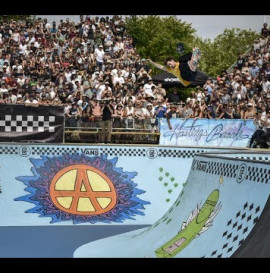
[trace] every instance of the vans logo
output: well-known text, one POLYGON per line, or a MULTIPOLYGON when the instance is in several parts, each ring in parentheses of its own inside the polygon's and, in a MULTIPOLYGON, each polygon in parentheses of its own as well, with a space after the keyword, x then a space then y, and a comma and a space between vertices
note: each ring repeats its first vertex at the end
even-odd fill
POLYGON ((192 169, 193 170, 197 170, 201 171, 206 172, 208 164, 208 162, 206 161, 193 160, 192 169))
POLYGON ((81 149, 82 153, 84 153, 86 155, 98 155, 99 153, 99 149, 97 148, 84 148, 86 149, 81 149))

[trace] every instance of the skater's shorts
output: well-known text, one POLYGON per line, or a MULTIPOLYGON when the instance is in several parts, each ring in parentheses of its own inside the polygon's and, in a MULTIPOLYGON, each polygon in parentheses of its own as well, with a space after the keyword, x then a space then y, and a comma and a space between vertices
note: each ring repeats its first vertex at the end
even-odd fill
POLYGON ((189 65, 188 67, 188 63, 180 63, 179 67, 181 76, 183 79, 190 82, 195 80, 197 73, 197 71, 193 72, 195 71, 190 70, 189 65))

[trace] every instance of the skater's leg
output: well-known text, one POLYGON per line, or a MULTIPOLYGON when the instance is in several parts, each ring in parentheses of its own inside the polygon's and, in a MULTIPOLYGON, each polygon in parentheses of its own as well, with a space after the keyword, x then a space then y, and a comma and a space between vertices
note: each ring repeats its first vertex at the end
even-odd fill
POLYGON ((193 48, 192 56, 190 61, 188 63, 189 66, 192 71, 196 71, 197 69, 198 63, 201 56, 201 52, 200 52, 199 48, 193 48))
POLYGON ((185 80, 190 82, 195 80, 195 79, 197 75, 197 71, 192 71, 189 66, 188 63, 180 63, 179 67, 181 75, 181 77, 185 80))

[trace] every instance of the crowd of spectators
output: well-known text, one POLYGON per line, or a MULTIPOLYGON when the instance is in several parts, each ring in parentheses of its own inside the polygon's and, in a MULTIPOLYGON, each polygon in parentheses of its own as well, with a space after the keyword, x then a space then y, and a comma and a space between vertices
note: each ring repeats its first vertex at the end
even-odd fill
POLYGON ((270 112, 270 48, 269 31, 266 23, 262 28, 260 38, 255 40, 251 50, 247 53, 239 53, 236 64, 231 72, 225 70, 215 79, 208 79, 203 87, 196 87, 189 97, 184 101, 176 87, 171 94, 166 94, 166 90, 160 85, 154 84, 151 75, 152 71, 143 58, 137 53, 133 38, 129 36, 126 30, 124 20, 115 14, 112 18, 95 16, 80 17, 80 22, 73 22, 68 19, 50 24, 46 19, 37 18, 32 22, 22 21, 0 22, 0 103, 21 104, 34 106, 43 105, 64 105, 68 127, 89 126, 102 118, 103 104, 108 100, 113 110, 112 116, 116 127, 128 126, 129 120, 138 120, 177 117, 181 118, 236 119, 254 119, 257 112, 261 110, 263 118, 270 112))
POLYGON ((68 19, 62 21, 57 25, 55 21, 51 24, 45 19, 37 18, 32 22, 22 21, 0 22, 0 104, 6 103, 11 104, 22 104, 34 106, 43 105, 64 105, 67 123, 69 127, 84 126, 88 126, 91 122, 101 120, 102 116, 102 104, 109 100, 114 110, 112 117, 118 121, 124 118, 142 119, 155 117, 154 109, 160 100, 164 101, 166 90, 160 85, 154 85, 151 76, 151 70, 144 59, 137 54, 133 39, 127 35, 124 22, 120 16, 115 15, 111 17, 102 17, 80 16, 80 22, 75 23, 68 19))
POLYGON ((230 119, 254 119, 258 113, 262 113, 262 118, 266 118, 270 112, 270 33, 265 22, 261 32, 261 36, 254 41, 250 50, 246 53, 239 53, 237 61, 230 72, 225 70, 214 79, 208 79, 203 87, 197 86, 196 90, 192 91, 186 101, 181 101, 177 90, 168 96, 170 101, 178 102, 180 105, 176 107, 174 116, 178 117, 187 118, 230 119))

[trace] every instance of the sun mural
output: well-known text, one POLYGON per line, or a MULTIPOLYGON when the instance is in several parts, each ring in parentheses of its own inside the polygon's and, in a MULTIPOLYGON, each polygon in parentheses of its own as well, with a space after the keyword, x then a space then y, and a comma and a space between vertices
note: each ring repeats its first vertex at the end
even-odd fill
POLYGON ((31 194, 16 198, 15 201, 26 201, 36 205, 25 212, 30 213, 38 213, 43 217, 51 217, 51 223, 71 220, 74 224, 90 222, 91 223, 102 222, 106 223, 115 222, 122 222, 127 219, 134 220, 136 215, 143 215, 144 206, 151 203, 140 199, 136 196, 146 192, 135 187, 138 185, 131 180, 137 175, 137 172, 124 172, 122 168, 116 167, 117 157, 109 160, 106 155, 100 156, 88 157, 84 155, 75 154, 55 157, 41 156, 41 159, 29 159, 33 165, 31 169, 34 176, 20 176, 15 178, 28 186, 25 190, 31 194))

